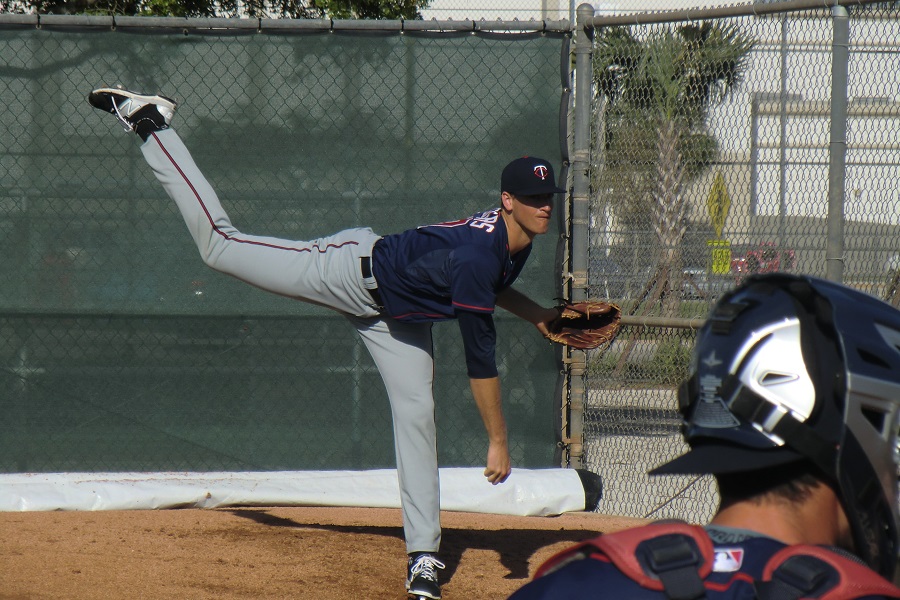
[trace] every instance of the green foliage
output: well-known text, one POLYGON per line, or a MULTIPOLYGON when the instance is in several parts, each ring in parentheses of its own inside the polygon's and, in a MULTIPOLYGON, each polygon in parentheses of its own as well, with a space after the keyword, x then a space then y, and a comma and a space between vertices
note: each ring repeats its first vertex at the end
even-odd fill
POLYGON ((246 0, 238 4, 237 0, 0 0, 0 13, 79 14, 124 16, 210 17, 293 18, 375 19, 421 19, 420 11, 428 6, 428 0, 246 0))
POLYGON ((617 27, 604 30, 595 43, 594 78, 600 92, 616 105, 621 101, 640 109, 648 110, 671 119, 681 119, 693 124, 704 118, 708 107, 724 99, 727 94, 740 80, 747 54, 754 44, 736 28, 725 25, 703 23, 655 30, 644 39, 637 39, 629 28, 617 27))
POLYGON ((688 375, 691 356, 691 349, 690 345, 683 344, 679 338, 661 343, 653 362, 655 363, 656 373, 661 373, 664 384, 678 385, 687 379, 688 375))
POLYGON ((0 4, 0 13, 26 13, 33 12, 41 14, 77 14, 100 15, 132 15, 139 14, 141 0, 14 0, 0 4))
POLYGON ((321 10, 323 14, 335 19, 414 19, 421 18, 419 11, 427 7, 428 0, 311 0, 311 6, 317 10, 321 10))
MULTIPOLYGON (((672 338, 653 338, 659 340, 652 355, 648 357, 638 358, 633 355, 616 376, 618 355, 610 352, 606 352, 589 360, 587 368, 587 376, 595 381, 614 380, 627 387, 676 387, 687 378, 690 364, 693 336, 676 336, 672 338)), ((653 332, 658 336, 658 329, 653 332)))
POLYGON ((236 9, 234 3, 216 6, 210 4, 202 0, 144 0, 140 13, 143 16, 201 17, 228 16, 233 16, 236 9), (227 12, 227 8, 232 9, 227 12))

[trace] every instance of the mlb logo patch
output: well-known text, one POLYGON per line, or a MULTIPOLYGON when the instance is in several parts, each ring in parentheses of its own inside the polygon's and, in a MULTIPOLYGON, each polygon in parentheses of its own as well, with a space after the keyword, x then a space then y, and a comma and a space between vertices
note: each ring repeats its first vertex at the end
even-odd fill
POLYGON ((739 571, 742 565, 744 554, 744 549, 740 548, 724 548, 716 550, 713 565, 713 571, 718 572, 727 573, 739 571))

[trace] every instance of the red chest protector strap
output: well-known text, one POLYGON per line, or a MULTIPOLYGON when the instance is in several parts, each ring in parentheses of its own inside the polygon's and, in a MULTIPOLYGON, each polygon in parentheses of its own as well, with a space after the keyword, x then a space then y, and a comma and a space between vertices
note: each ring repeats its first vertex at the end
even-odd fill
POLYGON ((771 556, 764 569, 762 582, 756 584, 759 599, 777 599, 814 598, 818 600, 843 600, 868 596, 881 596, 889 598, 900 598, 900 589, 878 575, 862 564, 820 546, 796 545, 785 547, 771 556))
MULTIPOLYGON (((645 588, 661 592, 670 600, 701 600, 707 597, 703 581, 712 571, 714 552, 713 544, 704 528, 681 522, 658 522, 650 525, 599 536, 559 553, 541 565, 534 577, 539 577, 557 570, 571 562, 587 558, 611 562, 623 574, 645 588)), ((786 546, 771 556, 764 569, 762 580, 754 584, 758 600, 798 600, 802 598, 814 598, 818 600, 844 600, 869 596, 880 596, 900 599, 900 589, 863 565, 823 547, 806 545, 786 546)))
POLYGON ((700 600, 705 598, 703 579, 709 575, 712 569, 714 553, 712 542, 702 527, 692 525, 682 522, 660 522, 646 526, 622 531, 594 538, 556 555, 541 566, 535 577, 554 571, 575 559, 605 556, 625 575, 647 589, 663 592, 672 600, 700 600))

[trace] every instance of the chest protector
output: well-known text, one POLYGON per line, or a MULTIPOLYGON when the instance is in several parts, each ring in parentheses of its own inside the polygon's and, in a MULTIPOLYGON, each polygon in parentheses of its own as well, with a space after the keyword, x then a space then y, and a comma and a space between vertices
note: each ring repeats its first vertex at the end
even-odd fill
MULTIPOLYGON (((593 538, 552 557, 539 568, 535 578, 555 571, 576 560, 599 559, 611 562, 620 572, 646 589, 657 591, 670 600, 702 600, 707 598, 704 581, 712 573, 714 557, 713 541, 702 527, 676 521, 656 523, 593 538)), ((795 545, 786 546, 772 555, 765 565, 761 579, 754 582, 758 600, 795 600, 810 598, 821 600, 844 600, 869 596, 900 598, 900 590, 864 565, 820 546, 795 545)))

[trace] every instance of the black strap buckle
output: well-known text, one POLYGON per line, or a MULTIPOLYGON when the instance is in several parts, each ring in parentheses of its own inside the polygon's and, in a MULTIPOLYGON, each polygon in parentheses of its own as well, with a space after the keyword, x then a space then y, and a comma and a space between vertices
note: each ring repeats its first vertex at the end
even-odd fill
POLYGON ((638 556, 645 568, 658 578, 663 585, 666 597, 672 600, 698 600, 706 598, 705 588, 699 573, 699 569, 703 563, 702 553, 694 540, 683 534, 672 534, 650 539, 638 545, 638 556))

